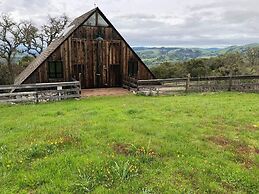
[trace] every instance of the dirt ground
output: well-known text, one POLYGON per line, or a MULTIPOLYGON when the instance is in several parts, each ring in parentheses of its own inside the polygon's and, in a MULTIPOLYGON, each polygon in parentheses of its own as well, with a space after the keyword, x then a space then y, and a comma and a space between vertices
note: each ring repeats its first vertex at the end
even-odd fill
POLYGON ((119 96, 128 95, 132 93, 126 89, 122 88, 98 88, 96 89, 83 89, 81 93, 81 95, 84 99, 84 97, 101 96, 119 96))

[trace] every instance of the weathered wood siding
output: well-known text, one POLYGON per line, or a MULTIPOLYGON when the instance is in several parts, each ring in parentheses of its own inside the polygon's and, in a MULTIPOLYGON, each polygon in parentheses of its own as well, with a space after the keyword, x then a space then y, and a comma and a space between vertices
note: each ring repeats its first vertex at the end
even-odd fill
POLYGON ((152 74, 128 45, 112 27, 99 27, 81 26, 45 61, 24 83, 41 83, 63 81, 79 80, 79 73, 81 73, 81 80, 82 88, 109 87, 122 86, 123 80, 128 78, 128 64, 129 60, 135 60, 138 64, 138 73, 133 77, 137 79, 142 79, 142 80, 154 78, 152 74), (62 61, 63 65, 63 79, 49 79, 48 72, 48 61, 62 61), (102 37, 104 40, 97 40, 98 37, 102 37))

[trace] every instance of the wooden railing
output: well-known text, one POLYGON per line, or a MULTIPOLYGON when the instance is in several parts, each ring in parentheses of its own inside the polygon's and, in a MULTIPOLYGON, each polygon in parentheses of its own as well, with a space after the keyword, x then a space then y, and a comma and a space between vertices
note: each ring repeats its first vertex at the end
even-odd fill
POLYGON ((28 84, 18 85, 0 85, 0 102, 11 102, 15 103, 24 102, 36 102, 34 103, 49 101, 61 100, 65 99, 76 98, 80 98, 81 93, 81 89, 80 82, 78 81, 74 81, 73 82, 69 82, 47 83, 28 84))
POLYGON ((231 76, 209 77, 192 77, 191 78, 189 74, 186 78, 176 78, 164 79, 142 80, 138 80, 137 85, 137 89, 138 93, 157 94, 161 94, 181 92, 205 92, 228 91, 251 92, 259 92, 259 76, 231 76))
POLYGON ((123 82, 123 87, 126 88, 137 88, 138 86, 138 80, 134 78, 133 78, 128 77, 124 79, 123 82))

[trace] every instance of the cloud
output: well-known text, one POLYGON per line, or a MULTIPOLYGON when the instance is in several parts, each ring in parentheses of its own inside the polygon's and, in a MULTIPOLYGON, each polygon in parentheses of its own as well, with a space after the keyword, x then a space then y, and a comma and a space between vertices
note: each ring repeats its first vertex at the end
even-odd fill
MULTIPOLYGON (((258 10, 259 6, 258 0, 194 0, 190 1, 186 0, 179 1, 175 0, 162 0, 158 1, 144 0, 99 0, 98 3, 105 14, 131 45, 147 45, 152 46, 156 45, 167 46, 196 46, 207 47, 222 46, 238 44, 246 44, 255 42, 259 42, 259 14, 258 10)), ((17 20, 30 19, 40 25, 44 23, 48 15, 52 15, 56 16, 66 12, 72 19, 79 16, 89 10, 93 8, 93 2, 82 0, 78 0, 71 3, 71 0, 46 0, 42 1, 34 0, 1 0, 0 7, 0 12, 9 12, 17 20)))

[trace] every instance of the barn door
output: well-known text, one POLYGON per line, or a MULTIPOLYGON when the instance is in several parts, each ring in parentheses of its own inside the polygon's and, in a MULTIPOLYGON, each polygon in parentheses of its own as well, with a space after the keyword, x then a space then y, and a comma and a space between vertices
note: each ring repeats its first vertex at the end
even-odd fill
POLYGON ((106 41, 102 40, 98 40, 94 41, 94 46, 96 53, 94 57, 95 57, 95 62, 94 66, 95 72, 94 71, 95 77, 95 87, 100 88, 106 87, 107 86, 106 79, 107 75, 105 74, 107 73, 106 68, 106 56, 107 56, 105 51, 106 51, 105 47, 106 43, 106 41))
POLYGON ((122 78, 121 73, 122 75, 121 56, 121 45, 120 41, 111 41, 113 42, 102 40, 97 40, 93 42, 94 53, 94 87, 98 88, 107 87, 118 87, 122 86, 122 78))
POLYGON ((107 87, 118 87, 122 86, 122 78, 121 73, 122 75, 121 56, 121 45, 120 41, 112 41, 96 40, 95 42, 94 40, 94 45, 96 53, 94 57, 95 57, 94 70, 95 68, 95 76, 94 82, 95 82, 94 86, 98 88, 107 87))
POLYGON ((110 67, 110 87, 118 87, 122 86, 121 70, 121 68, 120 64, 111 64, 110 67))
POLYGON ((100 41, 96 41, 95 46, 96 44, 96 62, 95 67, 96 65, 95 70, 95 86, 99 88, 101 88, 103 86, 102 81, 102 74, 101 76, 102 68, 102 42, 100 41))
POLYGON ((109 86, 112 87, 118 87, 122 86, 122 73, 121 56, 121 42, 119 41, 111 41, 109 47, 109 86))

